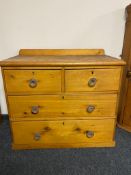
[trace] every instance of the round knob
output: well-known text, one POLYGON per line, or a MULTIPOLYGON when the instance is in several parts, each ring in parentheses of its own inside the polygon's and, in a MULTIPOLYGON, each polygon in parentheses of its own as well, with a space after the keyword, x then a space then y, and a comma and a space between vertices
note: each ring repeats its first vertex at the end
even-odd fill
POLYGON ((37 85, 37 80, 36 79, 33 79, 29 80, 29 85, 31 88, 35 88, 37 85))
POLYGON ((96 78, 90 78, 88 82, 88 86, 90 87, 94 87, 95 86, 97 81, 96 78))
POLYGON ((34 138, 36 141, 40 140, 41 136, 41 134, 39 133, 35 133, 34 136, 34 138))
POLYGON ((39 106, 32 106, 31 111, 32 114, 38 114, 39 112, 39 106))
POLYGON ((92 131, 86 131, 86 135, 88 138, 92 138, 94 136, 94 132, 92 131))
POLYGON ((89 105, 87 108, 87 112, 90 113, 91 113, 95 110, 95 106, 93 105, 89 105))

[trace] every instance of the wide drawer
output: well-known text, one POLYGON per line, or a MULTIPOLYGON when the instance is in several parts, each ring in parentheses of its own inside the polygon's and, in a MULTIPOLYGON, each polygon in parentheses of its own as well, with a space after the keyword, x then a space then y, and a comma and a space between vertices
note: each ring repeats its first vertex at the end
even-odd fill
POLYGON ((26 119, 36 119, 36 120, 40 118, 49 119, 54 119, 59 117, 66 118, 76 118, 101 117, 99 118, 108 117, 115 117, 117 94, 101 94, 97 93, 92 94, 88 93, 90 94, 80 95, 63 95, 65 96, 59 95, 44 95, 18 96, 8 96, 9 108, 10 115, 11 119, 26 119))
POLYGON ((74 143, 90 143, 105 142, 109 142, 113 141, 114 132, 115 120, 111 119, 106 119, 108 120, 73 120, 53 121, 35 121, 17 122, 13 122, 11 123, 13 136, 13 144, 32 144, 36 143, 37 144, 42 143, 43 145, 54 144, 58 144, 58 145, 62 143, 70 145, 74 143))
POLYGON ((97 91, 114 91, 119 89, 120 71, 122 70, 118 68, 114 69, 95 69, 71 70, 65 70, 65 91, 70 92, 76 92, 97 91))
POLYGON ((51 93, 56 92, 60 92, 61 90, 61 70, 4 70, 5 85, 6 87, 7 93, 23 93, 28 94, 28 93, 32 94, 51 93))

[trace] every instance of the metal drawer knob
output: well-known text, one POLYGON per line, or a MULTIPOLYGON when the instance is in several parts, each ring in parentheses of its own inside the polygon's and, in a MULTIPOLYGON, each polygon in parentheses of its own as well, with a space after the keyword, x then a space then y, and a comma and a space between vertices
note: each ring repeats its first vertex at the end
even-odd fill
POLYGON ((31 88, 35 88, 37 85, 37 80, 36 79, 33 79, 29 80, 29 85, 31 88))
POLYGON ((94 132, 92 131, 86 131, 86 135, 88 138, 92 138, 94 136, 94 132))
POLYGON ((96 85, 97 79, 95 78, 90 78, 88 82, 88 86, 90 87, 94 87, 96 85))
POLYGON ((35 133, 34 136, 34 140, 39 141, 41 137, 41 134, 39 133, 35 133))
POLYGON ((87 112, 90 113, 91 113, 95 110, 95 106, 93 105, 89 105, 87 108, 87 112))
POLYGON ((32 114, 38 114, 39 112, 39 106, 32 106, 31 111, 32 114))

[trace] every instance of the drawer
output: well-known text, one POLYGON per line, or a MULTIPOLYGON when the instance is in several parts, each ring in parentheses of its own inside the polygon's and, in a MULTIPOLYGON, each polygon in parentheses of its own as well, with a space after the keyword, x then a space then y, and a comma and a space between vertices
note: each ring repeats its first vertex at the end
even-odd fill
POLYGON ((115 120, 111 119, 106 119, 108 120, 72 120, 52 121, 39 121, 13 122, 11 123, 13 136, 13 140, 14 144, 32 144, 36 143, 36 144, 40 143, 44 145, 49 144, 58 144, 58 145, 62 143, 66 144, 85 143, 109 142, 113 141, 114 132, 115 120))
POLYGON ((119 69, 115 68, 117 69, 95 69, 71 70, 66 70, 65 73, 65 90, 68 92, 76 92, 97 91, 109 91, 118 90, 119 86, 120 75, 121 69, 117 68, 119 69))
POLYGON ((61 90, 61 70, 4 70, 5 85, 6 87, 7 93, 21 93, 28 94, 28 93, 32 94, 51 93, 56 92, 60 92, 61 90))
POLYGON ((87 94, 85 95, 67 95, 63 96, 59 95, 43 95, 19 96, 9 96, 8 98, 9 106, 9 110, 11 117, 13 120, 18 119, 34 119, 39 119, 43 117, 45 119, 53 119, 61 117, 64 118, 79 118, 98 117, 102 118, 107 117, 115 117, 116 106, 117 94, 87 94), (18 106, 17 108, 15 107, 18 106))

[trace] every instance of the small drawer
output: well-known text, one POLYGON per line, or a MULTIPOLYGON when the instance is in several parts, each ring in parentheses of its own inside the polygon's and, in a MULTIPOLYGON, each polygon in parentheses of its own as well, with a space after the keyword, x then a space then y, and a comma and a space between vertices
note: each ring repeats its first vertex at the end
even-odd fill
POLYGON ((78 92, 95 91, 115 91, 119 89, 119 85, 120 75, 121 69, 117 68, 115 69, 95 69, 71 70, 66 70, 65 73, 65 88, 66 92, 78 92))
POLYGON ((60 92, 61 90, 61 70, 4 70, 5 85, 6 87, 7 93, 11 94, 12 93, 16 93, 33 94, 49 93, 60 92))
POLYGON ((98 142, 109 142, 113 141, 114 132, 115 120, 111 119, 106 119, 108 120, 72 120, 52 121, 35 121, 17 122, 13 122, 11 123, 12 127, 13 137, 13 144, 40 144, 40 143, 44 145, 52 144, 68 144, 68 145, 84 143, 94 143, 94 144, 98 142))
POLYGON ((118 94, 87 94, 85 95, 67 95, 63 96, 59 95, 60 96, 54 95, 49 95, 21 96, 8 96, 9 106, 10 106, 9 110, 11 119, 14 120, 25 120, 29 119, 32 120, 37 120, 41 118, 46 119, 52 119, 65 118, 69 119, 70 118, 78 119, 78 118, 82 119, 82 118, 86 119, 90 117, 92 118, 94 117, 103 118, 110 117, 115 118, 117 95, 118 94))

